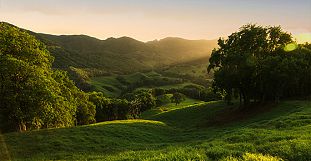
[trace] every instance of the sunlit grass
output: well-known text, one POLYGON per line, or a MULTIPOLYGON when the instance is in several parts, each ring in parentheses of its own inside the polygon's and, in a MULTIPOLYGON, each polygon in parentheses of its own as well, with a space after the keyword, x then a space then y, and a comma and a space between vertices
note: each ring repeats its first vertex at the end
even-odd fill
POLYGON ((57 129, 50 129, 21 133, 9 133, 4 135, 2 142, 7 146, 10 157, 14 160, 128 160, 133 161, 139 160, 143 161, 156 160, 234 160, 259 160, 272 160, 279 159, 301 161, 308 160, 311 156, 311 101, 285 101, 276 107, 264 112, 255 115, 251 117, 226 123, 222 125, 212 125, 206 123, 226 110, 236 108, 239 106, 227 106, 222 102, 215 102, 195 104, 169 108, 164 112, 160 112, 155 115, 148 115, 147 120, 121 120, 98 123, 92 125, 69 128, 57 129))
POLYGON ((160 121, 146 120, 140 119, 136 119, 134 120, 123 120, 107 121, 103 122, 89 125, 84 125, 87 126, 96 126, 105 125, 120 124, 132 124, 139 123, 148 124, 161 125, 165 126, 166 124, 160 121))

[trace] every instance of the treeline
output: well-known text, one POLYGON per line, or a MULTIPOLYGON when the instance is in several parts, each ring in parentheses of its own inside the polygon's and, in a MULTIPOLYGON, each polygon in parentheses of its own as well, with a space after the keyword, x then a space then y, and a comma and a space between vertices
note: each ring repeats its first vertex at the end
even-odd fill
POLYGON ((210 88, 205 88, 201 86, 197 85, 189 85, 182 88, 176 88, 166 89, 158 88, 148 89, 144 89, 124 94, 121 98, 109 98, 105 97, 103 93, 99 92, 93 92, 89 93, 89 99, 96 107, 96 115, 95 117, 97 122, 116 120, 121 120, 128 119, 139 118, 141 113, 147 110, 170 103, 174 103, 177 105, 183 101, 187 97, 204 101, 211 101, 223 99, 221 93, 216 93, 210 88))
POLYGON ((189 98, 195 99, 208 102, 208 101, 212 101, 221 100, 223 97, 222 93, 219 92, 210 87, 208 88, 199 85, 193 84, 189 84, 191 85, 187 85, 182 88, 174 88, 166 89, 156 88, 152 89, 152 93, 154 93, 155 97, 161 96, 165 94, 169 94, 180 93, 189 98))
POLYGON ((239 98, 246 106, 252 102, 262 102, 273 101, 277 102, 281 99, 293 97, 303 97, 310 96, 311 92, 311 44, 298 44, 293 40, 291 35, 285 32, 279 27, 264 27, 250 24, 244 26, 237 32, 232 34, 226 39, 218 39, 219 48, 213 50, 208 70, 215 70, 213 85, 226 95, 226 99, 229 103, 233 97, 239 98))
POLYGON ((152 95, 150 91, 146 90, 142 90, 131 94, 132 95, 126 98, 127 99, 123 98, 108 98, 104 97, 103 93, 99 92, 95 92, 89 93, 90 100, 96 107, 96 115, 95 117, 97 122, 116 120, 122 120, 127 119, 138 118, 142 112, 143 112, 149 109, 156 107, 156 98, 152 95))

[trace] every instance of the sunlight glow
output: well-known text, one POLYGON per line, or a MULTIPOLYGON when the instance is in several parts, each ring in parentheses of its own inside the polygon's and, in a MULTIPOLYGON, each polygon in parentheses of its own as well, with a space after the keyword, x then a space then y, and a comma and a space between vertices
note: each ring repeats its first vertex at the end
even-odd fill
POLYGON ((303 44, 307 42, 311 43, 311 33, 303 33, 301 34, 295 35, 294 37, 297 41, 299 44, 303 44))
POLYGON ((217 39, 221 37, 229 35, 241 26, 248 23, 257 23, 262 25, 281 26, 284 30, 295 34, 310 33, 311 19, 310 0, 264 0, 260 1, 250 0, 223 0, 219 1, 211 0, 159 0, 155 1, 149 0, 93 0, 89 1, 83 0, 23 0, 0 0, 0 21, 4 21, 35 32, 54 34, 58 35, 69 34, 83 34, 95 37, 101 39, 105 39, 111 37, 117 37, 128 36, 143 41, 150 41, 167 37, 179 37, 187 39, 217 39))
POLYGON ((298 45, 295 43, 289 43, 291 44, 287 44, 284 48, 285 51, 288 52, 292 51, 298 48, 298 45))

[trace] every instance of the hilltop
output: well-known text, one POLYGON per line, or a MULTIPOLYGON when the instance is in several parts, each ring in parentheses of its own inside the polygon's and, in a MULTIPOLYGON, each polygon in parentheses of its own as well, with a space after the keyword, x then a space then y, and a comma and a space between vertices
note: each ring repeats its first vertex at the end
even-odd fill
POLYGON ((104 40, 102 40, 85 35, 60 35, 60 36, 36 33, 31 33, 46 44, 47 44, 49 50, 55 58, 53 66, 56 68, 67 68, 71 66, 78 68, 96 69, 110 73, 112 72, 117 73, 131 73, 141 71, 151 70, 156 68, 174 64, 181 63, 193 60, 210 56, 211 50, 217 46, 217 40, 189 40, 178 38, 171 38, 173 37, 147 42, 145 43, 129 37, 111 38, 104 40))
POLYGON ((37 33, 26 29, 22 29, 17 26, 4 22, 0 22, 8 25, 16 27, 34 36, 45 44, 53 57, 55 57, 53 65, 54 68, 68 69, 69 67, 73 67, 81 69, 97 70, 108 73, 130 73, 151 70, 160 67, 164 67, 175 64, 183 63, 203 58, 209 57, 213 48, 217 48, 217 40, 191 40, 175 37, 168 37, 163 39, 146 42, 139 41, 129 37, 112 38, 114 37, 103 40, 86 35, 54 35, 42 33, 37 33))

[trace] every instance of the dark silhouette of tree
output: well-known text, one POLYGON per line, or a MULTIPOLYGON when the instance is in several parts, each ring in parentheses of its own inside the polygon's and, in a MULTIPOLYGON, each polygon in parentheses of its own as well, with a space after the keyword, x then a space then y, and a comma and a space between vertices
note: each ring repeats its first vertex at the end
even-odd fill
POLYGON ((185 100, 185 96, 181 93, 177 92, 175 92, 171 98, 171 102, 174 103, 176 104, 174 105, 177 105, 181 103, 181 102, 185 100))
POLYGON ((310 90, 303 91, 302 86, 305 88, 310 89, 310 83, 306 82, 306 80, 310 80, 310 55, 310 45, 300 45, 290 51, 284 50, 288 44, 294 46, 297 44, 293 41, 291 35, 281 30, 281 27, 264 27, 250 24, 241 27, 239 31, 232 34, 226 39, 219 39, 218 42, 219 48, 213 50, 210 60, 210 64, 208 67, 208 71, 214 70, 214 79, 213 86, 222 91, 225 95, 225 99, 230 102, 234 93, 238 93, 241 102, 243 101, 244 105, 248 105, 252 99, 255 102, 262 102, 272 100, 278 102, 280 98, 298 95, 306 95, 310 94, 310 90))

